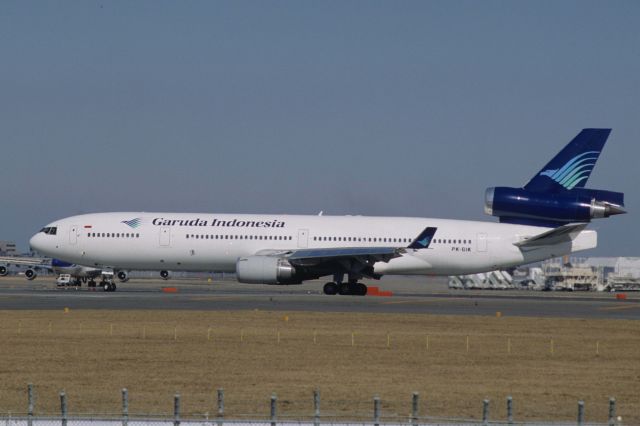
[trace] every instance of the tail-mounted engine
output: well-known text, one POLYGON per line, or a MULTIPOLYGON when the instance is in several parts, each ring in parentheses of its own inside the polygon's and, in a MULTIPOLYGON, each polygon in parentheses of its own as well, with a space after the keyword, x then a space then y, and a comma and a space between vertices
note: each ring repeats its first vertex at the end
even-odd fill
POLYGON ((624 213, 624 194, 612 191, 594 190, 583 188, 575 188, 571 190, 558 193, 538 192, 531 191, 521 188, 497 187, 487 189, 485 195, 485 213, 491 215, 499 217, 501 222, 514 223, 526 223, 531 220, 538 221, 545 221, 552 225, 557 225, 574 222, 588 222, 592 219, 603 218, 624 213))

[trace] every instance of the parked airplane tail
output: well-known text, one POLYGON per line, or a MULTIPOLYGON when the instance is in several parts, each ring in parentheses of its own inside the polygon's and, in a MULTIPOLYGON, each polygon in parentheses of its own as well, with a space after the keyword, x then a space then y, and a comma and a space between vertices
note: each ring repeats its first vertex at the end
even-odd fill
POLYGON ((588 189, 584 187, 596 163, 612 129, 584 129, 549 162, 522 188, 498 187, 487 189, 485 196, 485 213, 499 217, 501 222, 533 225, 549 227, 556 227, 575 222, 585 223, 595 218, 601 218, 624 213, 624 194, 612 191, 588 189))

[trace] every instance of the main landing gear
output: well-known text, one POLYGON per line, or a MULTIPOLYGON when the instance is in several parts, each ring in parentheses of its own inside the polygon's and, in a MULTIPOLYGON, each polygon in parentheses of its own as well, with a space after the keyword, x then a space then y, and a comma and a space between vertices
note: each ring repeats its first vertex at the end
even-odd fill
POLYGON ((88 287, 92 290, 94 290, 94 292, 97 287, 100 287, 106 292, 116 291, 117 288, 115 283, 113 281, 107 280, 103 280, 98 284, 95 280, 91 279, 88 283, 88 287))
POLYGON ((116 284, 112 281, 106 280, 102 280, 98 285, 94 280, 90 280, 92 281, 89 281, 88 286, 94 291, 96 287, 100 287, 106 292, 116 291, 116 284))
POLYGON ((110 291, 116 291, 116 285, 114 282, 110 281, 102 281, 101 284, 102 287, 105 292, 110 291))
POLYGON ((329 282, 325 284, 323 290, 325 295, 333 295, 337 294, 344 295, 352 295, 363 296, 367 294, 367 287, 365 284, 353 281, 347 283, 343 283, 329 282))

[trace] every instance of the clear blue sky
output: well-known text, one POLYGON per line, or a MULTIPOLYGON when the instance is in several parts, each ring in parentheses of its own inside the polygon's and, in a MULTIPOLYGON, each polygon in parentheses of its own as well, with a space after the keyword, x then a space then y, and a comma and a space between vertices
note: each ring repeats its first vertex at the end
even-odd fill
POLYGON ((593 223, 599 234, 599 248, 587 254, 640 256, 638 226, 640 171, 640 2, 634 1, 481 1, 335 1, 39 2, 5 1, 0 4, 0 195, 0 239, 14 240, 25 250, 30 236, 48 221, 75 214, 98 211, 165 211, 299 213, 394 215, 496 220, 483 214, 484 188, 497 185, 521 186, 583 127, 613 127, 613 131, 588 186, 625 192, 629 214, 593 223))

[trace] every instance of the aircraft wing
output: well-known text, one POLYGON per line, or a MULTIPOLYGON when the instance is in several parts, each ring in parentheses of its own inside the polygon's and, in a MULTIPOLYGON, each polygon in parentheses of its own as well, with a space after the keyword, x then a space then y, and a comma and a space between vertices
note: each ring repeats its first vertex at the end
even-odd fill
POLYGON ((24 257, 0 256, 0 263, 5 263, 8 265, 12 264, 15 265, 21 265, 42 267, 46 268, 51 266, 51 259, 46 258, 30 257, 22 256, 24 257))
POLYGON ((255 255, 275 256, 284 258, 292 265, 320 275, 326 275, 337 272, 348 273, 356 273, 375 278, 380 278, 374 272, 373 266, 377 262, 387 262, 402 255, 410 250, 428 249, 437 228, 433 227, 427 227, 419 234, 409 246, 405 247, 354 247, 310 248, 293 249, 285 251, 281 250, 262 250, 255 255))
POLYGON ((355 261, 367 265, 372 265, 376 262, 387 262, 394 258, 399 257, 408 250, 428 249, 437 229, 436 227, 427 227, 416 237, 408 247, 354 247, 336 248, 296 249, 284 251, 282 250, 262 250, 256 253, 256 255, 276 256, 286 258, 293 266, 314 266, 330 262, 346 262, 355 261))
POLYGON ((387 262, 394 258, 399 257, 407 250, 401 247, 347 247, 345 248, 335 248, 301 249, 295 250, 284 256, 291 265, 319 275, 323 275, 339 273, 356 273, 373 278, 380 278, 375 272, 373 267, 376 262, 387 262))
POLYGON ((588 225, 587 223, 575 223, 561 226, 527 238, 521 241, 514 243, 515 246, 525 249, 557 244, 564 242, 568 242, 574 239, 576 235, 588 225))
POLYGON ((291 252, 286 258, 293 266, 314 266, 323 263, 341 261, 349 261, 354 260, 366 264, 372 264, 379 261, 386 262, 398 256, 405 252, 405 248, 389 247, 353 247, 351 248, 331 248, 309 249, 299 249, 291 252))

